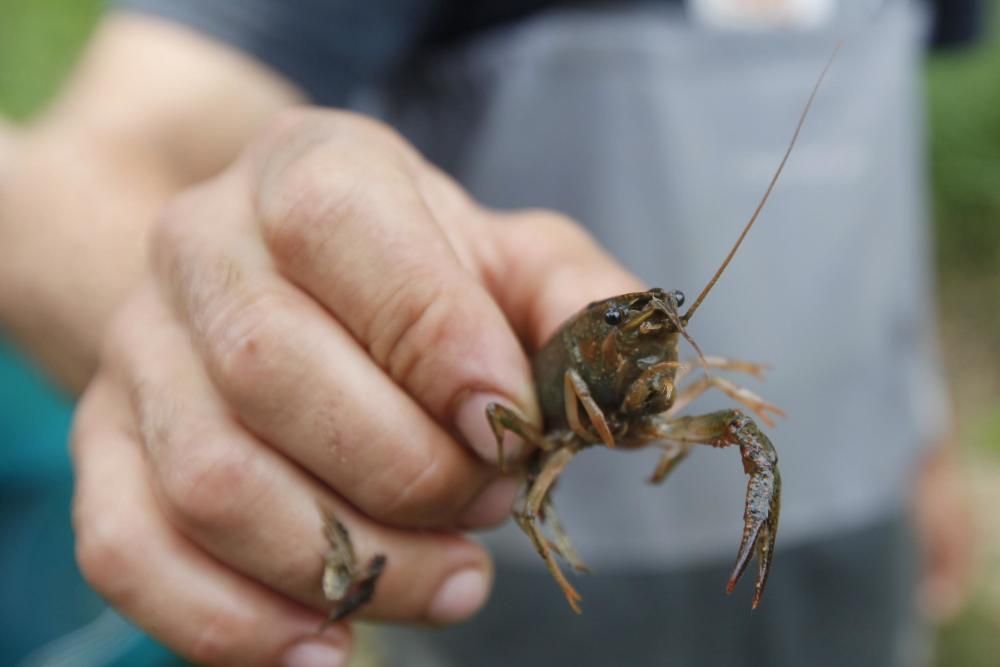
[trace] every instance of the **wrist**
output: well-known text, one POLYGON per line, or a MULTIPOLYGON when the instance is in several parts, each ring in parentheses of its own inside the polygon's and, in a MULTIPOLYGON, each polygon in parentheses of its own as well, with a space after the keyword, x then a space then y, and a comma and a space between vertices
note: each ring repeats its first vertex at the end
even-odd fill
POLYGON ((20 234, 16 229, 16 220, 11 210, 16 184, 17 175, 15 171, 21 147, 21 136, 17 129, 5 119, 0 116, 0 331, 6 331, 11 328, 10 315, 16 308, 19 281, 16 268, 12 260, 17 255, 16 244, 20 234))
POLYGON ((50 129, 20 133, 0 155, 0 328, 60 384, 74 392, 83 388, 94 369, 105 322, 145 266, 145 240, 151 221, 170 191, 165 178, 157 172, 156 165, 135 154, 113 152, 100 137, 50 129))

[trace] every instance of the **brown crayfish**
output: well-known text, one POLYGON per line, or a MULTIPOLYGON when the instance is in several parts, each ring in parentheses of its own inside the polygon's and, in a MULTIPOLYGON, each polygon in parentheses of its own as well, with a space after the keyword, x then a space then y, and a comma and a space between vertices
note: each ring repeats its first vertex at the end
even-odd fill
POLYGON ((545 426, 543 432, 511 409, 496 403, 487 407, 487 417, 498 442, 500 462, 504 462, 503 439, 508 430, 535 448, 523 465, 523 483, 513 508, 514 519, 531 540, 575 612, 579 613, 581 596, 568 581, 556 561, 558 555, 577 571, 587 571, 556 516, 550 494, 556 481, 573 457, 591 445, 630 450, 656 444, 664 450, 650 482, 661 483, 695 444, 739 448, 745 472, 749 475, 745 506, 743 534, 734 566, 726 587, 730 594, 756 552, 759 569, 751 607, 758 607, 770 572, 779 518, 781 487, 777 453, 769 439, 752 419, 736 408, 698 416, 675 415, 706 390, 717 388, 755 413, 766 425, 773 425, 767 412, 783 415, 780 409, 738 385, 710 374, 708 368, 746 372, 759 376, 763 367, 745 362, 703 355, 686 331, 686 325, 731 260, 760 213, 787 161, 833 56, 818 78, 784 155, 762 199, 725 260, 688 310, 681 315, 684 294, 657 288, 613 297, 592 303, 567 321, 533 357, 532 366, 545 426), (695 362, 681 362, 678 353, 680 336, 691 342, 706 373, 686 387, 679 387, 681 379, 696 368, 695 362))
MULTIPOLYGON (((744 388, 708 373, 709 368, 761 375, 763 366, 746 362, 703 355, 686 331, 686 325, 729 263, 761 211, 782 172, 832 58, 816 82, 791 141, 761 201, 719 269, 687 311, 680 314, 685 298, 681 292, 658 289, 621 295, 590 304, 564 324, 532 360, 546 430, 542 431, 508 407, 494 403, 487 407, 487 417, 497 439, 501 466, 504 462, 503 435, 509 430, 536 448, 523 465, 523 484, 513 509, 514 519, 530 538, 573 609, 579 613, 581 597, 565 577, 554 558, 559 555, 577 571, 586 571, 555 514, 550 494, 557 479, 576 454, 593 445, 632 450, 657 443, 664 451, 650 481, 660 484, 696 443, 719 447, 738 446, 749 481, 746 497, 743 536, 726 592, 731 592, 756 551, 759 569, 752 605, 758 607, 770 570, 780 510, 781 481, 774 446, 754 421, 735 408, 698 416, 675 415, 708 389, 716 388, 753 411, 766 425, 773 425, 768 412, 783 416, 781 410, 744 388), (696 369, 696 361, 679 361, 679 337, 684 337, 695 349, 706 374, 685 387, 678 387, 682 379, 696 369), (552 540, 543 531, 543 525, 551 530, 552 540)), ((385 555, 375 555, 365 567, 357 562, 347 530, 335 517, 326 516, 325 534, 330 548, 324 559, 323 592, 334 605, 324 625, 343 619, 367 603, 386 564, 385 555)))

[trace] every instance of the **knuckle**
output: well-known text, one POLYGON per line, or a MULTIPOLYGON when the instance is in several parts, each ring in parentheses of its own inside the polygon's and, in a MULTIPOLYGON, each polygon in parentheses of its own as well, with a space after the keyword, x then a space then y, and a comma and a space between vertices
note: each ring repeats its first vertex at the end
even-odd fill
POLYGON ((74 415, 69 436, 69 448, 75 459, 83 455, 85 451, 89 449, 96 440, 101 430, 97 416, 97 412, 94 407, 97 391, 94 387, 103 375, 99 373, 79 399, 74 415))
POLYGON ((554 244, 569 249, 574 249, 584 245, 590 246, 595 243, 588 231, 572 218, 562 213, 546 209, 533 209, 524 212, 518 216, 518 222, 525 232, 537 235, 543 233, 554 241, 554 244))
POLYGON ((196 212, 199 198, 196 190, 189 190, 173 196, 159 212, 152 226, 150 241, 153 264, 170 275, 176 274, 178 267, 183 263, 190 245, 193 227, 197 219, 196 212))
POLYGON ((308 261, 315 251, 313 247, 328 226, 350 217, 360 215, 365 204, 363 193, 364 185, 357 175, 348 173, 338 163, 338 159, 310 154, 287 166, 276 178, 269 193, 268 204, 262 207, 259 215, 263 236, 274 257, 284 263, 290 264, 301 261, 308 261))
POLYGON ((433 280, 412 280, 409 286, 387 295, 373 313, 366 338, 370 343, 372 356, 397 380, 406 386, 423 361, 432 356, 439 359, 449 359, 460 353, 457 347, 474 336, 471 325, 476 320, 466 312, 468 307, 463 300, 454 298, 450 291, 441 287, 433 280))
POLYGON ((274 177, 265 200, 258 212, 263 236, 274 257, 282 264, 294 266, 296 262, 308 262, 319 253, 333 232, 348 222, 376 220, 386 210, 414 205, 416 197, 408 194, 414 189, 410 178, 392 157, 351 146, 332 146, 324 144, 289 164, 274 177))
POLYGON ((238 401, 256 395, 274 371, 275 353, 283 328, 291 318, 285 315, 294 307, 286 297, 273 290, 258 290, 232 296, 229 303, 222 305, 207 327, 205 338, 208 348, 208 358, 213 378, 229 397, 238 401))
POLYGON ((261 134, 260 142, 266 144, 280 144, 286 146, 298 143, 303 147, 311 146, 317 141, 335 141, 343 145, 358 144, 369 146, 374 145, 397 150, 412 150, 402 136, 388 124, 366 115, 344 110, 306 105, 295 105, 280 110, 273 116, 261 134))
POLYGON ((112 359, 120 355, 121 351, 132 346, 132 333, 134 325, 131 308, 127 307, 121 308, 113 314, 106 328, 101 342, 100 355, 102 360, 112 359))
POLYGON ((135 346, 136 336, 141 334, 137 330, 136 308, 131 300, 123 307, 118 309, 108 323, 100 344, 99 357, 102 365, 110 371, 127 371, 127 367, 131 361, 135 346))
POLYGON ((462 485, 457 483, 449 476, 445 466, 435 459, 422 466, 414 467, 407 472, 396 471, 390 487, 391 491, 383 507, 384 516, 389 517, 402 524, 421 523, 431 520, 435 523, 448 524, 468 499, 462 492, 462 485))
POLYGON ((254 498, 260 493, 261 481, 257 461, 238 449, 235 444, 203 437, 190 437, 169 445, 169 464, 160 470, 160 483, 162 494, 175 517, 188 527, 198 532, 219 532, 236 530, 246 521, 254 498))
POLYGON ((84 579, 103 596, 115 605, 124 605, 132 589, 132 582, 129 574, 131 563, 130 555, 135 547, 132 532, 121 512, 111 507, 99 512, 88 511, 77 502, 74 507, 73 518, 75 534, 75 556, 84 579))
POLYGON ((340 222, 351 219, 367 219, 399 199, 402 193, 413 193, 416 189, 414 174, 420 172, 421 158, 395 131, 381 123, 347 112, 325 111, 293 111, 290 119, 281 121, 288 126, 286 144, 290 146, 269 159, 264 167, 256 204, 257 217, 266 243, 277 259, 290 263, 308 257, 314 245, 328 236, 329 230, 340 222))
POLYGON ((286 142, 297 134, 316 122, 318 118, 322 118, 324 112, 316 107, 305 105, 293 105, 281 109, 274 114, 263 130, 261 139, 264 143, 269 141, 286 142))
POLYGON ((580 229, 579 225, 569 216, 561 212, 549 209, 536 208, 523 211, 521 215, 525 218, 528 224, 537 225, 543 225, 560 232, 567 233, 574 233, 580 229))

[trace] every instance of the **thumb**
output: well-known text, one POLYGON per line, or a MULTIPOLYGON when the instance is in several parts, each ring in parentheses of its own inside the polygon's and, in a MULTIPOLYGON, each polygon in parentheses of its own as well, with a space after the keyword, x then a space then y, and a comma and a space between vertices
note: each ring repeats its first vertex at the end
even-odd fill
POLYGON ((537 350, 554 334, 561 324, 592 301, 645 288, 641 280, 631 273, 605 251, 581 226, 564 216, 550 211, 533 210, 510 214, 494 214, 483 243, 476 249, 482 257, 484 282, 529 350, 537 350))

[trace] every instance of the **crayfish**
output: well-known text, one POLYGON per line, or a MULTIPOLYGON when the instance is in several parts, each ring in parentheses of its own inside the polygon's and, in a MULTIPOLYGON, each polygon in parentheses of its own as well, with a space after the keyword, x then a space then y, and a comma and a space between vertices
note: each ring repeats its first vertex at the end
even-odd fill
POLYGON ((684 293, 656 288, 595 301, 569 319, 532 358, 532 367, 544 423, 543 431, 512 409, 494 402, 485 412, 498 443, 499 459, 504 466, 503 437, 508 430, 535 448, 519 468, 524 479, 513 509, 513 518, 530 539, 575 612, 580 613, 580 596, 555 561, 558 555, 579 573, 587 571, 556 516, 551 496, 555 482, 573 458, 584 449, 598 445, 619 449, 635 449, 658 444, 664 450, 650 481, 660 484, 695 444, 739 448, 745 473, 749 475, 742 537, 726 591, 731 593, 755 553, 759 564, 751 608, 759 607, 771 567, 780 512, 781 484, 777 454, 770 440, 751 418, 738 409, 723 410, 700 416, 675 416, 706 390, 718 389, 756 414, 767 425, 774 426, 768 413, 784 416, 780 409, 738 385, 709 373, 710 368, 761 374, 762 366, 737 360, 704 356, 685 330, 696 310, 723 273, 766 203, 790 155, 817 92, 833 59, 832 55, 813 88, 788 147, 759 204, 719 269, 686 312, 679 312, 685 301, 684 293), (683 388, 679 382, 696 368, 695 361, 679 361, 679 343, 682 336, 694 347, 705 375, 683 388))
MULTIPOLYGON (((581 596, 568 581, 555 560, 558 555, 578 571, 587 571, 555 514, 551 494, 556 480, 577 453, 595 445, 630 450, 658 444, 664 451, 649 481, 660 484, 695 444, 739 447, 745 472, 750 476, 746 497, 743 535, 726 591, 730 594, 756 552, 759 570, 751 606, 758 607, 770 572, 780 509, 781 483, 774 446, 754 421, 737 408, 698 416, 675 416, 705 391, 716 388, 751 410, 768 426, 773 426, 769 412, 783 417, 782 411, 745 388, 709 373, 709 368, 750 373, 760 378, 764 366, 747 362, 703 355, 685 328, 728 265, 761 212, 790 155, 817 92, 833 60, 832 56, 816 82, 784 155, 762 199, 719 269, 685 313, 679 313, 686 300, 682 292, 657 288, 613 297, 592 303, 567 321, 532 358, 533 375, 539 396, 545 428, 541 430, 512 409, 493 402, 485 412, 497 440, 501 467, 505 465, 503 446, 505 432, 511 431, 536 449, 519 466, 524 479, 513 509, 514 519, 530 539, 564 593, 571 608, 579 614, 581 596), (695 361, 679 361, 679 338, 684 337, 698 353, 695 361), (682 379, 696 369, 699 361, 706 374, 685 387, 678 387, 682 379), (543 525, 551 530, 552 540, 543 531, 543 525)), ((335 517, 326 516, 325 533, 330 548, 324 558, 323 593, 334 604, 324 625, 343 619, 370 601, 377 581, 386 565, 386 556, 377 553, 364 568, 357 561, 347 530, 335 517)))

